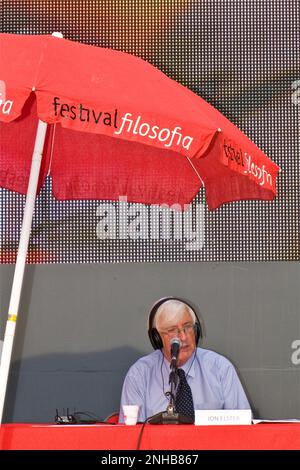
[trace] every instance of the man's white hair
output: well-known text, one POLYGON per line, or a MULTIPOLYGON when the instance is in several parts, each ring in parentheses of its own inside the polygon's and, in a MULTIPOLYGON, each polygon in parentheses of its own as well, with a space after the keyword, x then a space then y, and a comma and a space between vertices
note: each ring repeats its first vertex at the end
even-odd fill
POLYGON ((171 299, 164 302, 158 309, 156 313, 154 318, 153 327, 160 330, 163 323, 165 329, 169 326, 172 326, 179 322, 186 312, 190 314, 192 322, 195 324, 196 322, 196 316, 194 311, 185 303, 181 301, 175 299, 171 299))

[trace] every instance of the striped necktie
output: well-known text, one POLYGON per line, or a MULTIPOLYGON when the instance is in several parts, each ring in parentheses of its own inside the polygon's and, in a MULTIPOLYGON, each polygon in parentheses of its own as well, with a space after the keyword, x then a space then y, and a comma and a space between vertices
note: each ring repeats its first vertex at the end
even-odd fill
POLYGON ((194 416, 194 407, 192 394, 191 389, 186 379, 185 373, 183 369, 178 369, 177 371, 179 378, 179 382, 175 399, 175 409, 177 413, 192 417, 194 421, 195 414, 194 416))

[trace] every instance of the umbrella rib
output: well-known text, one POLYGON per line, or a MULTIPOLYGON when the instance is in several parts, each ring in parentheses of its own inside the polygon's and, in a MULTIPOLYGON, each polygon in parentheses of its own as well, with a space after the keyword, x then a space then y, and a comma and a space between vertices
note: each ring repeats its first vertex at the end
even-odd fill
POLYGON ((199 179, 203 186, 205 187, 205 186, 204 182, 199 173, 192 162, 189 157, 186 157, 189 162, 190 163, 192 167, 199 179))

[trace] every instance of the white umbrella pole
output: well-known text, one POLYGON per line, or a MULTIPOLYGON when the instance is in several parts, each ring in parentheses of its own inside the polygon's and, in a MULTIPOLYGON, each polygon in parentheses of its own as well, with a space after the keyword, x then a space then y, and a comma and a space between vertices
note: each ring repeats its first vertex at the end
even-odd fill
POLYGON ((3 412, 7 385, 10 365, 16 324, 19 306, 24 273, 29 240, 30 235, 36 195, 41 163, 43 149, 47 127, 47 124, 39 120, 37 130, 34 150, 33 153, 29 180, 20 239, 12 287, 10 301, 3 345, 1 358, 0 375, 0 423, 2 423, 3 412))

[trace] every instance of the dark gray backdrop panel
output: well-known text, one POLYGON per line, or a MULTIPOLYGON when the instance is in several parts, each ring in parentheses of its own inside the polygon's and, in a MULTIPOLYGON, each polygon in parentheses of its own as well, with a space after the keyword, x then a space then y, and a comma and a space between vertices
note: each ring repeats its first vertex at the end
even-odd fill
MULTIPOLYGON (((300 417, 299 401, 300 391, 299 377, 300 355, 292 346, 295 341, 300 340, 299 315, 299 263, 143 263, 129 264, 28 266, 25 278, 24 292, 17 329, 5 420, 19 422, 53 422, 56 408, 92 412, 103 418, 118 408, 122 382, 128 367, 141 355, 151 351, 146 330, 147 311, 156 299, 166 295, 183 296, 199 307, 205 323, 206 336, 203 346, 217 351, 231 359, 237 368, 256 415, 271 418, 300 417)), ((0 266, 0 305, 2 313, 7 310, 14 266, 0 266)))

